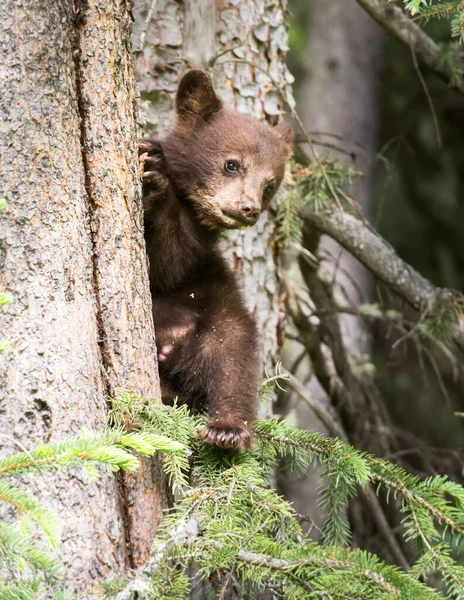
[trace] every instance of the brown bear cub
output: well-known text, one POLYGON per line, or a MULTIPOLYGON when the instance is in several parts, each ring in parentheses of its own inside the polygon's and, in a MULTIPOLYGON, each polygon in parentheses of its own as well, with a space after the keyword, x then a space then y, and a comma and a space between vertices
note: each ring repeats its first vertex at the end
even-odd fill
POLYGON ((205 443, 225 448, 247 449, 251 446, 252 424, 256 416, 260 367, 256 322, 246 308, 236 279, 217 248, 221 230, 253 226, 274 195, 282 180, 286 161, 291 153, 292 131, 286 123, 272 128, 246 115, 226 110, 216 95, 208 74, 192 69, 181 78, 176 97, 176 120, 171 133, 163 142, 148 138, 140 143, 140 156, 143 184, 145 219, 145 235, 150 265, 150 280, 163 402, 170 402, 177 396, 191 407, 198 407, 206 400, 209 408, 209 420, 200 435, 205 443))

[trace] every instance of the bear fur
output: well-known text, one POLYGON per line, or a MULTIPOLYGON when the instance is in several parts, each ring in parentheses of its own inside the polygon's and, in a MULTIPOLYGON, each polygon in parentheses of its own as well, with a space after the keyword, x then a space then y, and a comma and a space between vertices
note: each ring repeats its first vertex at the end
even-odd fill
POLYGON ((208 421, 200 436, 206 443, 225 448, 250 449, 253 423, 256 416, 260 368, 256 322, 245 306, 236 278, 217 248, 221 230, 252 226, 268 205, 282 181, 286 161, 291 154, 292 129, 284 123, 273 128, 246 115, 227 110, 216 94, 209 76, 201 70, 191 70, 180 81, 176 97, 176 119, 172 132, 162 141, 149 138, 141 141, 139 150, 143 180, 145 236, 150 268, 150 282, 163 402, 170 402, 176 397, 198 411, 205 402, 208 406, 208 421))

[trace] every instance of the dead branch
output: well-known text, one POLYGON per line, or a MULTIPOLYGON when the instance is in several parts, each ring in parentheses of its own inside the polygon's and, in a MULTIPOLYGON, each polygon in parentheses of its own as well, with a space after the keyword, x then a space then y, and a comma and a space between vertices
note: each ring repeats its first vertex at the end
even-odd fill
POLYGON ((403 43, 413 48, 419 60, 427 67, 451 87, 464 95, 464 81, 456 83, 451 70, 441 59, 441 52, 439 46, 413 21, 408 16, 402 9, 386 0, 357 0, 358 4, 362 6, 386 31, 403 43))
MULTIPOLYGON (((460 295, 454 290, 436 287, 400 258, 392 247, 377 233, 364 222, 346 212, 342 213, 336 208, 317 211, 309 202, 302 208, 302 216, 307 225, 316 228, 319 232, 330 236, 360 261, 375 277, 386 285, 413 308, 422 312, 427 309, 432 312, 436 307, 449 305, 450 309, 461 299, 460 295)), ((457 318, 453 330, 453 339, 457 346, 464 352, 464 329, 457 318)))
POLYGON ((348 442, 347 436, 340 425, 338 424, 333 415, 329 414, 322 404, 318 403, 311 395, 301 381, 289 372, 288 375, 288 382, 287 382, 292 389, 314 413, 316 416, 326 428, 332 437, 337 437, 343 441, 348 442))

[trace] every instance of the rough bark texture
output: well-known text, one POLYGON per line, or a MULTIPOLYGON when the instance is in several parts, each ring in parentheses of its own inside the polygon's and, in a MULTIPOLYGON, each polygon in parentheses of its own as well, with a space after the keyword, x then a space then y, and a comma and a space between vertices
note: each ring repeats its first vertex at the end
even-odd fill
POLYGON ((146 274, 147 266, 144 250, 143 227, 135 127, 136 117, 135 94, 131 50, 131 23, 128 3, 113 0, 102 4, 96 0, 90 0, 79 18, 79 104, 82 120, 82 142, 87 194, 91 210, 91 228, 93 244, 95 288, 100 310, 101 337, 100 341, 110 394, 114 392, 114 387, 123 384, 148 396, 156 395, 159 390, 148 281, 146 274))
MULTIPOLYGON (((149 398, 160 397, 144 239, 135 129, 136 106, 131 45, 130 2, 89 0, 79 17, 79 101, 86 186, 91 217, 91 234, 93 246, 93 284, 97 301, 100 351, 107 394, 112 396, 118 386, 132 389, 149 398)), ((150 545, 162 515, 163 503, 158 493, 160 470, 155 461, 144 460, 142 468, 136 475, 124 476, 124 488, 128 512, 128 537, 132 566, 139 565, 148 558, 150 545)))
MULTIPOLYGON (((133 93, 128 49, 129 5, 116 1, 83 3, 77 11, 67 2, 30 0, 7 0, 0 5, 1 70, 0 119, 0 194, 8 200, 8 208, 0 214, 0 283, 13 295, 13 304, 0 314, 0 331, 14 342, 11 351, 0 358, 1 454, 17 449, 12 439, 29 449, 40 443, 72 437, 82 428, 102 428, 106 423, 107 393, 122 385, 153 396, 159 395, 141 221, 141 208, 138 194, 133 93)), ((98 581, 123 574, 130 563, 126 544, 147 533, 125 530, 127 516, 114 475, 104 474, 100 482, 88 485, 78 471, 41 479, 38 485, 43 498, 58 508, 63 520, 63 545, 59 553, 69 570, 69 585, 85 599, 97 591, 98 581)), ((147 530, 152 528, 160 513, 144 517, 147 530)), ((155 478, 144 473, 150 487, 155 478)))
MULTIPOLYGON (((144 132, 161 136, 169 130, 173 116, 173 97, 181 74, 189 67, 205 67, 210 55, 202 50, 209 48, 216 32, 216 59, 209 68, 217 89, 227 106, 275 123, 282 111, 282 97, 271 81, 277 82, 283 90, 291 79, 283 62, 287 49, 287 36, 284 20, 287 1, 259 0, 234 0, 230 2, 216 1, 216 31, 205 32, 201 46, 192 43, 190 35, 199 25, 200 15, 189 1, 183 5, 173 0, 158 0, 148 23, 147 18, 153 5, 149 0, 135 8, 135 31, 134 48, 139 50, 138 75, 145 125, 144 132), (183 30, 184 15, 189 26, 183 30), (190 51, 186 61, 185 47, 190 51), (191 27, 196 19, 197 27, 191 27)), ((272 369, 280 348, 281 306, 274 240, 274 225, 270 215, 264 215, 256 226, 244 232, 233 232, 228 237, 226 251, 235 270, 242 275, 243 287, 249 305, 256 315, 261 336, 261 349, 264 365, 272 369)), ((209 15, 214 7, 211 0, 209 15)))
MULTIPOLYGON (((41 443, 70 437, 84 427, 101 427, 105 424, 106 400, 101 375, 92 263, 92 250, 80 142, 80 135, 72 41, 74 37, 72 7, 58 1, 45 4, 36 0, 3 2, 0 8, 0 37, 3 41, 2 71, 0 161, 2 166, 1 193, 8 200, 8 208, 1 214, 1 283, 13 294, 13 305, 0 316, 0 329, 13 340, 13 350, 2 358, 1 382, 2 432, 29 448, 41 443)), ((90 579, 96 581, 125 566, 123 519, 114 477, 106 474, 99 484, 85 485, 79 473, 39 481, 46 498, 59 504, 64 526, 61 556, 68 565, 74 589, 87 590, 90 579)), ((6 438, 0 438, 3 450, 7 449, 6 438)), ((8 444, 8 450, 19 450, 8 444)))

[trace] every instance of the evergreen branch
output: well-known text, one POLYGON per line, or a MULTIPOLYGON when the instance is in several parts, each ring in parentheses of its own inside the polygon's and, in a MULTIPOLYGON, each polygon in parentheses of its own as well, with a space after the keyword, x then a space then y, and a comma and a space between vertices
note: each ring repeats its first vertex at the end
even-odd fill
POLYGON ((423 531, 412 502, 408 502, 410 512, 414 522, 415 527, 422 541, 431 555, 440 566, 446 580, 451 580, 455 586, 453 591, 457 591, 460 597, 464 596, 464 578, 459 576, 458 572, 454 567, 456 566, 453 560, 451 566, 449 563, 436 548, 434 548, 423 531))
POLYGON ((299 205, 299 200, 298 196, 289 192, 282 197, 279 204, 277 214, 275 217, 276 229, 276 241, 281 242, 283 246, 287 246, 292 242, 299 243, 301 239, 301 229, 299 225, 298 209, 299 205))
POLYGON ((35 571, 42 571, 46 576, 48 580, 59 580, 63 572, 62 565, 50 557, 35 545, 29 537, 25 535, 24 526, 20 527, 18 525, 12 526, 5 523, 0 523, 0 558, 10 571, 24 572, 28 567, 35 571))
POLYGON ((101 433, 81 433, 76 439, 38 447, 30 453, 18 453, 4 459, 0 460, 0 477, 21 473, 26 471, 77 465, 81 462, 98 462, 106 464, 114 471, 122 469, 129 471, 136 471, 139 465, 138 459, 127 451, 127 447, 144 456, 151 456, 157 451, 176 453, 183 450, 183 445, 164 436, 141 432, 127 434, 120 429, 118 430, 108 430, 101 433))
MULTIPOLYGON (((390 464, 369 455, 368 459, 371 466, 382 464, 382 470, 387 469, 391 472, 393 478, 389 479, 374 471, 372 473, 372 481, 381 483, 386 487, 400 492, 403 497, 408 502, 412 501, 416 502, 428 511, 438 521, 456 533, 460 536, 464 537, 464 529, 441 510, 434 506, 424 498, 412 490, 402 482, 400 478, 393 472, 390 464)), ((442 493, 446 493, 446 490, 438 486, 435 492, 442 493)))
POLYGON ((457 81, 453 70, 442 60, 440 47, 413 21, 397 6, 385 0, 357 0, 358 3, 389 33, 403 43, 413 48, 419 60, 439 77, 454 89, 464 95, 464 80, 457 81))
MULTIPOLYGON (((435 528, 430 529, 428 537, 424 532, 421 523, 417 517, 415 507, 419 506, 427 511, 422 522, 423 524, 428 516, 434 519, 464 539, 464 515, 462 509, 463 494, 464 490, 453 482, 449 482, 443 477, 435 478, 422 482, 416 477, 409 474, 392 464, 377 458, 369 454, 358 451, 341 443, 328 446, 325 440, 319 439, 312 433, 300 431, 296 434, 292 434, 290 426, 279 423, 275 430, 277 434, 286 433, 286 435, 276 435, 274 439, 280 444, 294 444, 316 453, 322 461, 332 461, 336 462, 339 455, 335 450, 344 450, 352 456, 357 454, 359 460, 365 460, 369 479, 373 483, 381 483, 387 490, 393 490, 400 493, 405 504, 413 516, 415 531, 429 551, 434 556, 448 578, 453 580, 456 586, 461 585, 464 580, 455 575, 455 570, 434 549, 428 538, 441 536, 435 528), (451 504, 444 497, 454 487, 456 492, 452 496, 458 502, 458 507, 455 511, 451 504), (424 491, 429 493, 429 500, 424 495, 424 491)), ((259 436, 263 435, 268 439, 273 436, 272 430, 273 426, 265 422, 259 424, 259 436)))
MULTIPOLYGON (((382 593, 390 597, 413 598, 436 598, 436 594, 399 571, 391 570, 376 559, 359 551, 353 552, 340 548, 318 546, 303 538, 295 517, 289 506, 266 486, 267 466, 275 464, 277 454, 298 459, 300 451, 308 451, 328 469, 329 487, 325 492, 331 504, 332 538, 339 540, 345 536, 343 517, 340 510, 354 492, 355 486, 378 481, 374 476, 376 472, 385 473, 384 462, 370 464, 370 457, 341 442, 316 433, 297 430, 285 423, 259 420, 255 426, 257 449, 250 453, 219 453, 211 448, 194 443, 193 478, 197 486, 188 489, 167 519, 155 545, 153 561, 124 591, 119 593, 118 598, 135 598, 136 589, 150 598, 158 598, 163 591, 171 599, 185 598, 188 581, 183 574, 191 563, 199 565, 198 578, 209 578, 218 572, 236 573, 251 595, 276 584, 286 598, 299 598, 302 590, 325 593, 330 598, 342 598, 348 579, 355 598, 383 598, 382 593)), ((418 491, 423 482, 391 465, 394 474, 414 498, 418 491)), ((446 562, 438 551, 439 566, 447 578, 458 582, 455 565, 446 562)), ((202 423, 183 412, 184 428, 197 431, 202 423)), ((428 482, 436 496, 442 495, 446 487, 446 480, 428 482)), ((180 409, 164 407, 161 412, 170 411, 173 419, 180 409)), ((144 425, 156 429, 160 425, 153 418, 144 425)), ((458 488, 452 490, 458 501, 464 499, 458 488)), ((428 503, 440 512, 433 499, 428 503)), ((139 411, 150 410, 139 404, 139 411)), ((420 515, 419 526, 426 517, 420 515)), ((429 539, 430 531, 423 533, 429 539)), ((449 516, 445 506, 443 514, 449 516)))
MULTIPOLYGON (((289 561, 247 551, 240 550, 237 555, 237 560, 251 564, 267 567, 274 570, 278 570, 286 572, 296 570, 303 566, 322 566, 331 569, 345 569, 351 566, 350 561, 345 561, 327 558, 314 557, 292 561, 289 561)), ((362 573, 365 577, 372 580, 388 592, 396 596, 400 595, 400 591, 396 588, 381 575, 368 569, 364 569, 362 573)))
MULTIPOLYGON (((124 470, 133 471, 139 467, 139 460, 129 451, 134 451, 143 456, 152 456, 157 450, 168 454, 185 453, 185 448, 182 444, 163 435, 144 431, 128 433, 119 428, 105 431, 100 433, 82 432, 76 439, 37 447, 34 451, 14 454, 0 461, 0 500, 7 503, 22 516, 19 526, 15 527, 0 522, 0 564, 12 571, 12 576, 21 580, 6 584, 0 574, 0 599, 52 598, 49 592, 61 575, 61 565, 49 557, 33 543, 33 534, 28 523, 35 522, 53 548, 57 548, 59 539, 59 523, 54 514, 42 505, 40 501, 15 485, 9 483, 6 478, 27 473, 80 465, 106 464, 112 471, 124 470), (28 576, 30 572, 38 575, 32 579, 28 576)), ((56 591, 53 600, 71 600, 73 597, 65 592, 56 591)))
POLYGON ((34 579, 24 580, 20 582, 11 584, 6 588, 0 588, 0 600, 31 600, 44 598, 43 582, 38 578, 34 579))
MULTIPOLYGON (((443 556, 443 548, 440 553, 429 541, 429 537, 435 537, 433 530, 429 536, 425 534, 419 518, 415 509, 415 503, 422 506, 436 518, 439 522, 443 523, 460 535, 464 536, 464 530, 445 514, 408 487, 403 482, 391 465, 373 457, 369 457, 372 463, 381 464, 382 470, 387 470, 391 474, 393 481, 388 481, 379 476, 378 480, 385 484, 398 490, 406 503, 414 524, 414 533, 419 536, 422 542, 441 570, 447 580, 451 580, 454 585, 454 591, 459 590, 459 594, 464 594, 464 578, 460 576, 455 563, 448 558, 443 556)), ((437 486, 436 490, 440 493, 443 489, 437 486)), ((372 479, 376 479, 375 473, 372 479)))
POLYGON ((409 2, 406 5, 406 9, 411 12, 412 16, 416 15, 415 18, 428 19, 432 17, 440 17, 444 15, 448 15, 455 10, 462 4, 461 0, 456 0, 447 4, 439 4, 433 7, 421 8, 417 3, 409 2))
POLYGON ((327 208, 323 211, 316 211, 310 203, 306 203, 301 210, 302 217, 310 225, 333 238, 370 270, 375 277, 384 283, 411 306, 420 312, 428 309, 427 320, 431 328, 432 335, 443 329, 445 339, 449 335, 459 348, 464 352, 464 329, 460 322, 463 302, 463 297, 453 290, 435 287, 398 256, 393 248, 363 221, 347 213, 342 214, 337 210, 327 208))
POLYGON ((221 537, 224 541, 202 534, 202 525, 199 519, 184 514, 167 532, 163 541, 156 542, 153 559, 141 569, 134 580, 130 582, 125 589, 116 595, 117 600, 134 600, 140 594, 147 598, 159 598, 161 589, 168 598, 184 598, 188 596, 189 587, 178 595, 166 587, 169 580, 168 573, 179 572, 180 568, 184 570, 194 562, 202 567, 196 574, 202 579, 228 565, 235 566, 239 576, 251 581, 256 586, 248 597, 253 597, 260 591, 268 590, 271 581, 282 584, 282 598, 306 598, 308 589, 317 596, 340 600, 347 597, 370 600, 383 597, 381 590, 387 593, 387 597, 431 599, 438 598, 438 594, 415 581, 397 569, 380 563, 376 558, 360 550, 350 551, 337 548, 323 548, 307 540, 299 539, 279 556, 253 550, 255 544, 231 531, 221 531, 221 537), (297 584, 304 595, 292 595, 292 590, 297 584), (352 595, 346 595, 347 585, 353 590, 352 595))
MULTIPOLYGON (((397 598, 404 600, 433 600, 443 596, 416 580, 434 568, 442 573, 451 593, 463 599, 464 570, 451 559, 450 547, 445 538, 446 531, 451 531, 460 539, 464 539, 464 488, 442 476, 421 480, 392 464, 320 434, 296 429, 285 422, 257 420, 255 427, 255 449, 249 453, 220 451, 198 442, 197 433, 204 423, 204 418, 191 415, 185 407, 155 405, 128 392, 121 392, 114 401, 112 419, 117 421, 131 407, 131 419, 141 430, 127 433, 119 429, 96 434, 86 434, 73 441, 47 446, 0 461, 4 475, 50 467, 34 462, 60 455, 59 467, 90 460, 101 460, 114 468, 120 465, 132 466, 119 455, 131 447, 149 455, 156 446, 165 448, 171 457, 183 459, 176 463, 185 484, 176 504, 166 518, 154 546, 153 557, 122 592, 121 580, 105 586, 105 595, 127 600, 142 597, 151 599, 178 600, 186 598, 190 591, 189 568, 195 564, 195 578, 210 580, 213 589, 219 576, 224 594, 229 580, 239 580, 243 597, 255 597, 265 590, 275 589, 277 596, 292 600, 307 598, 382 600, 397 598), (299 472, 306 472, 309 461, 316 459, 326 469, 328 484, 322 493, 330 507, 330 522, 326 530, 326 543, 332 539, 343 543, 348 535, 343 507, 359 486, 373 484, 401 497, 406 538, 420 541, 424 549, 411 575, 385 564, 366 552, 337 546, 319 545, 305 537, 290 505, 269 488, 270 470, 282 456, 289 458, 299 472), (187 476, 187 466, 193 485, 187 476)), ((53 572, 53 562, 49 563, 27 543, 9 558, 11 566, 24 564, 40 573, 53 572)), ((41 577, 23 579, 18 585, 29 586, 29 596, 16 594, 16 598, 49 598, 50 585, 41 577)), ((10 552, 16 533, 12 528, 3 531, 0 526, 0 560, 10 552)), ((64 600, 64 593, 57 592, 54 598, 64 600)), ((3 591, 9 589, 0 585, 0 600, 3 591)), ((0 492, 5 481, 0 479, 0 492)))
MULTIPOLYGON (((277 442, 282 446, 294 445, 300 448, 304 448, 318 456, 320 460, 336 462, 340 460, 346 460, 348 454, 351 458, 356 455, 359 461, 366 461, 362 478, 367 477, 371 483, 380 483, 386 487, 400 493, 406 502, 414 502, 420 505, 442 524, 464 538, 464 528, 444 512, 450 509, 450 503, 445 501, 441 510, 419 493, 423 488, 423 483, 416 477, 407 473, 400 468, 388 462, 349 446, 338 440, 327 438, 321 434, 296 429, 285 423, 280 423, 274 420, 257 422, 256 433, 260 437, 277 442)), ((455 486, 462 503, 463 488, 456 483, 447 481, 444 476, 438 479, 426 481, 435 497, 441 499, 446 494, 450 494, 455 486)), ((455 517, 464 521, 464 514, 460 503, 455 517)))
POLYGON ((60 527, 57 519, 53 513, 41 505, 37 499, 15 486, 4 481, 0 481, 0 499, 9 504, 16 510, 21 513, 26 517, 36 522, 46 535, 50 545, 54 548, 58 548, 60 527))

